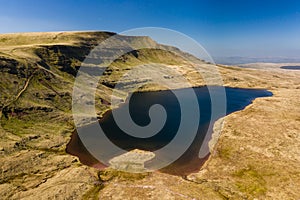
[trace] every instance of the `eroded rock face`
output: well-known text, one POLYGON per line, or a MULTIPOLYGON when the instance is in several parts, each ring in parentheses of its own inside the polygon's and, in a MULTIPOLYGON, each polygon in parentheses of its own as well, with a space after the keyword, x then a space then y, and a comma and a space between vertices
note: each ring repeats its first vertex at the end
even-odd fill
POLYGON ((134 173, 139 173, 146 172, 147 170, 144 165, 145 162, 150 160, 154 158, 155 156, 154 152, 139 150, 140 149, 135 149, 119 156, 115 157, 109 161, 110 164, 113 169, 124 171, 134 173))

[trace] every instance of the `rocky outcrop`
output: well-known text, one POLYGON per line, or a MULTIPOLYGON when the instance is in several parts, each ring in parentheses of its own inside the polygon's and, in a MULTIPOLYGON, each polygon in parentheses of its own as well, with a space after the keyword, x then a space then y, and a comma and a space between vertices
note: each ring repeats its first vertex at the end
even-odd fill
POLYGON ((144 163, 148 161, 149 161, 155 157, 155 154, 152 152, 136 149, 126 153, 113 158, 108 162, 110 163, 112 168, 118 170, 135 173, 138 173, 147 172, 147 170, 145 167, 144 163))

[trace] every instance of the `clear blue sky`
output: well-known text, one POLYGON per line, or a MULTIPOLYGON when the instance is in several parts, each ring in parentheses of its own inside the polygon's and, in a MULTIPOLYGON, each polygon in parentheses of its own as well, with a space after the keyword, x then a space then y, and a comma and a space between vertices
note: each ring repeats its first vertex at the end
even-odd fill
POLYGON ((202 45, 214 56, 245 56, 274 57, 283 56, 300 57, 300 0, 294 0, 201 0, 196 1, 188 0, 177 1, 175 0, 168 1, 158 0, 135 0, 131 1, 127 0, 101 0, 97 1, 69 0, 0 0, 0 33, 19 32, 52 31, 79 30, 106 30, 116 32, 121 32, 130 29, 140 27, 163 27, 173 29, 184 33, 198 41, 202 45))

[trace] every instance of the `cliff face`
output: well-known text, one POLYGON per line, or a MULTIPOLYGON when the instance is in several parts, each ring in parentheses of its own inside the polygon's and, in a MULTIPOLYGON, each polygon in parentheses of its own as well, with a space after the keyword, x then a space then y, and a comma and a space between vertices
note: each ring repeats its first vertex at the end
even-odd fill
MULTIPOLYGON (((218 66, 225 85, 234 87, 265 88, 274 92, 274 97, 258 99, 244 110, 228 116, 219 140, 209 160, 200 172, 184 178, 159 173, 145 174, 126 174, 109 169, 101 172, 89 167, 83 166, 76 158, 65 153, 65 147, 74 128, 71 110, 73 85, 76 74, 83 60, 98 43, 116 34, 107 32, 72 32, 68 33, 32 33, 0 35, 0 115, 1 119, 0 134, 0 162, 2 163, 0 185, 0 196, 13 199, 68 198, 80 199, 85 198, 131 198, 156 199, 160 197, 167 199, 179 199, 194 198, 199 199, 250 198, 300 198, 297 190, 300 186, 300 172, 298 167, 300 163, 300 136, 299 106, 300 92, 299 71, 291 71, 279 69, 244 69, 236 67, 218 66)), ((106 68, 99 82, 96 108, 99 116, 110 107, 110 96, 112 89, 125 72, 140 64, 158 69, 167 68, 179 70, 190 82, 192 86, 204 85, 202 78, 193 72, 193 67, 199 67, 207 74, 212 65, 197 59, 173 47, 163 46, 146 37, 119 36, 128 42, 132 47, 147 46, 147 49, 134 50, 117 59, 106 68)), ((120 83, 125 87, 134 87, 143 80, 137 76, 136 83, 125 79, 120 83)), ((156 85, 148 85, 139 90, 156 90, 163 89, 156 85)), ((168 74, 168 78, 176 80, 176 75, 168 74)), ((124 98, 121 93, 120 98, 124 98)))

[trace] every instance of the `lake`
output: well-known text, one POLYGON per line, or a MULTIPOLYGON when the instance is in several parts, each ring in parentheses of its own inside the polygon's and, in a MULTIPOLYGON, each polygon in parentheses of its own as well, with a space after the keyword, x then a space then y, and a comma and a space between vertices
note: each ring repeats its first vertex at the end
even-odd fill
POLYGON ((300 70, 300 66, 283 66, 279 68, 283 69, 294 70, 300 70))
MULTIPOLYGON (((82 127, 80 132, 84 134, 89 132, 93 126, 98 126, 100 125, 106 136, 112 143, 122 149, 129 151, 135 149, 140 149, 154 152, 168 145, 174 138, 180 126, 181 120, 181 111, 178 100, 172 92, 168 91, 146 92, 141 92, 133 93, 131 98, 124 103, 129 106, 131 119, 139 126, 145 126, 151 122, 148 112, 151 106, 155 104, 159 104, 163 106, 167 114, 167 118, 163 127, 157 134, 147 138, 141 138, 126 134, 119 128, 114 119, 112 111, 109 111, 104 114, 103 118, 99 120, 99 124, 93 124, 82 127)), ((196 134, 191 144, 188 148, 176 161, 160 170, 162 172, 177 175, 185 175, 198 171, 205 161, 209 156, 209 152, 200 158, 198 155, 206 134, 212 134, 212 124, 218 119, 233 112, 241 110, 251 103, 255 98, 262 97, 267 97, 273 94, 267 90, 255 89, 246 89, 225 87, 226 99, 226 113, 216 110, 216 114, 212 115, 210 92, 216 94, 217 97, 222 94, 222 87, 212 86, 209 91, 207 87, 202 87, 192 88, 195 92, 199 106, 200 114, 200 118, 196 123, 198 127, 196 134)), ((93 157, 84 146, 76 130, 72 135, 71 139, 66 149, 67 153, 77 156, 83 164, 90 166, 96 167, 101 169, 106 166, 93 157)), ((180 89, 176 92, 182 97, 184 101, 190 101, 190 97, 186 93, 187 89, 180 89)), ((122 105, 114 111, 118 112, 122 112, 126 106, 122 105)), ((162 159, 168 159, 167 155, 157 155, 162 159)), ((187 139, 190 135, 190 131, 185 132, 187 139)), ((178 148, 185 144, 176 143, 178 148)), ((97 148, 101 149, 101 145, 97 148)), ((191 121, 196 119, 190 119, 191 121)))

